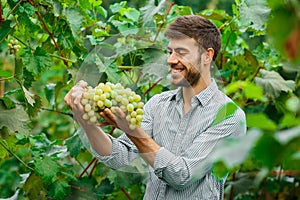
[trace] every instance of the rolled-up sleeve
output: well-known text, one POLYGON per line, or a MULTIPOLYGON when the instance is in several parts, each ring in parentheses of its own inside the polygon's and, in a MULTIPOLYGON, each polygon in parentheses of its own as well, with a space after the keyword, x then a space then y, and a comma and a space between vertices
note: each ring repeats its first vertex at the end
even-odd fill
POLYGON ((97 153, 93 148, 91 148, 91 152, 100 160, 107 165, 113 169, 118 169, 125 166, 129 165, 133 160, 137 158, 138 154, 138 150, 135 146, 125 134, 124 134, 117 138, 113 138, 113 137, 109 135, 110 138, 112 142, 112 151, 110 155, 106 156, 102 156, 97 153))

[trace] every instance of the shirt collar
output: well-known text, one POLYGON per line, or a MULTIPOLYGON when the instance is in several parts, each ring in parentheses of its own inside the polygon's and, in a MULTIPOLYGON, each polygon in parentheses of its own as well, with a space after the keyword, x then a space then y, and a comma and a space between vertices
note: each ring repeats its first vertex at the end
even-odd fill
MULTIPOLYGON (((218 89, 217 85, 214 79, 212 79, 212 81, 210 85, 205 89, 195 96, 194 99, 197 99, 202 106, 203 106, 207 105, 209 101, 218 89)), ((170 100, 173 100, 178 101, 183 98, 182 93, 182 87, 181 87, 177 89, 171 97, 170 100)))

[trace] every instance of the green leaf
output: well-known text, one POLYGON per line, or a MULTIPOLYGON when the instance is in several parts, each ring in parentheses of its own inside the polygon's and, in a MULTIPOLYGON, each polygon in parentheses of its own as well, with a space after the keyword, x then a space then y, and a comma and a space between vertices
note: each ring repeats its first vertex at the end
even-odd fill
POLYGON ((29 104, 27 108, 27 112, 30 117, 36 117, 42 106, 42 101, 40 96, 36 95, 35 94, 33 98, 34 100, 34 104, 32 105, 29 104))
POLYGON ((26 195, 29 199, 46 199, 47 191, 43 182, 41 178, 34 173, 31 173, 27 179, 23 187, 24 191, 25 191, 26 195))
POLYGON ((0 69, 0 77, 9 78, 7 77, 12 77, 12 75, 8 70, 4 70, 0 69))
POLYGON ((166 1, 164 0, 159 1, 159 4, 157 5, 155 4, 155 0, 149 0, 147 5, 144 7, 140 8, 141 14, 142 12, 143 22, 143 26, 148 25, 146 24, 152 23, 153 17, 153 16, 157 14, 165 7, 166 3, 166 1))
POLYGON ((257 113, 253 114, 246 114, 246 122, 248 127, 251 128, 258 128, 264 130, 268 130, 273 131, 277 129, 277 125, 263 113, 257 113))
POLYGON ((240 165, 248 156, 251 150, 261 136, 262 135, 260 131, 253 130, 249 131, 248 131, 246 136, 236 139, 229 138, 221 141, 220 140, 212 155, 212 157, 215 162, 220 161, 221 161, 229 168, 227 169, 232 169, 236 166, 240 165))
POLYGON ((34 162, 35 168, 34 166, 35 171, 38 175, 42 177, 43 181, 47 184, 50 184, 56 181, 57 179, 57 175, 56 175, 59 171, 60 170, 60 166, 50 157, 48 156, 44 156, 43 159, 38 159, 40 158, 35 159, 35 164, 34 162))
POLYGON ((134 8, 129 8, 129 11, 125 12, 124 14, 127 18, 133 20, 131 21, 137 22, 139 18, 140 14, 140 12, 134 8))
POLYGON ((12 21, 11 20, 7 20, 3 22, 2 23, 0 27, 0 42, 2 42, 6 37, 11 30, 12 29, 10 25, 12 21))
POLYGON ((96 9, 103 17, 107 18, 108 13, 106 9, 101 6, 97 6, 96 9))
POLYGON ((284 80, 280 75, 280 74, 274 71, 269 71, 262 69, 260 71, 262 75, 262 77, 256 77, 255 80, 256 84, 260 86, 264 90, 265 94, 269 96, 274 99, 275 99, 280 96, 280 93, 283 92, 291 92, 295 90, 295 82, 291 80, 284 80))
POLYGON ((265 29, 265 25, 268 19, 271 10, 267 5, 266 0, 242 0, 239 6, 240 14, 240 22, 242 26, 241 28, 247 29, 251 28, 257 31, 263 30, 265 29))
POLYGON ((35 12, 36 11, 35 6, 34 8, 31 4, 27 3, 24 3, 23 6, 26 13, 29 17, 33 15, 35 12))
POLYGON ((268 168, 271 169, 279 164, 281 159, 281 154, 283 151, 283 146, 274 138, 272 134, 265 133, 258 141, 254 147, 252 151, 252 153, 254 157, 259 163, 268 168))
POLYGON ((66 140, 66 144, 68 151, 69 152, 71 157, 76 157, 80 152, 82 146, 83 146, 80 138, 77 133, 76 135, 74 135, 66 140))
POLYGON ((232 102, 230 102, 220 108, 218 111, 218 114, 217 112, 216 117, 212 123, 212 126, 216 125, 220 123, 224 120, 229 118, 232 117, 238 108, 236 104, 232 102))
POLYGON ((13 101, 9 98, 4 96, 5 97, 1 97, 0 99, 0 103, 2 101, 6 108, 9 109, 15 108, 16 106, 15 102, 13 101))
POLYGON ((216 176, 218 180, 223 180, 221 179, 227 176, 229 171, 228 170, 226 166, 223 162, 219 161, 220 162, 217 162, 213 164, 213 168, 212 172, 214 176, 216 176))
POLYGON ((125 7, 127 2, 125 1, 121 1, 123 2, 117 3, 110 5, 110 7, 109 7, 112 13, 118 13, 120 10, 121 9, 125 7))
POLYGON ((44 89, 45 94, 46 98, 52 107, 53 105, 54 107, 55 101, 55 88, 56 84, 50 83, 49 84, 48 83, 44 89))
POLYGON ((250 99, 256 99, 261 100, 263 97, 263 93, 262 88, 251 82, 245 81, 240 81, 240 80, 231 83, 227 85, 225 89, 225 93, 228 95, 238 92, 244 92, 245 96, 250 99))
POLYGON ((300 137, 300 126, 299 126, 286 130, 278 132, 275 134, 275 138, 283 145, 284 145, 295 139, 300 137))
POLYGON ((77 10, 70 8, 72 9, 66 9, 64 13, 70 26, 72 33, 72 34, 74 37, 75 38, 79 38, 79 34, 81 26, 82 23, 84 18, 83 17, 77 10))
POLYGON ((5 127, 6 127, 12 132, 24 133, 28 133, 28 126, 29 120, 28 116, 24 110, 19 108, 20 109, 18 109, 14 108, 16 109, 4 110, 0 110, 0 128, 5 127))
POLYGON ((42 49, 43 48, 37 47, 33 54, 29 48, 25 48, 24 51, 24 55, 22 55, 22 57, 23 63, 28 71, 33 73, 36 77, 37 76, 42 72, 46 69, 44 68, 51 66, 51 59, 47 52, 42 49))
POLYGON ((63 181, 55 181, 51 186, 49 193, 54 199, 61 200, 65 199, 66 196, 70 193, 71 189, 70 185, 67 182, 63 181))

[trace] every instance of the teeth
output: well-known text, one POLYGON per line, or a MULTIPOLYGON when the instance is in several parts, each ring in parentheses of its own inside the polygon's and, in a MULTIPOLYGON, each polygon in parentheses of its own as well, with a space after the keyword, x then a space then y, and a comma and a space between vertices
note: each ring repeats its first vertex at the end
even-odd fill
POLYGON ((182 71, 181 69, 173 69, 173 72, 178 73, 182 71))

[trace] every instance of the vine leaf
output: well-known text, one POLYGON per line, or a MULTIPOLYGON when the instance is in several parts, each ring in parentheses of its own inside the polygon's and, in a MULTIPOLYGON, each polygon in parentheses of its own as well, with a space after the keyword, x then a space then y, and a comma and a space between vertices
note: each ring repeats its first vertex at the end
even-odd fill
POLYGON ((82 16, 79 12, 74 9, 66 9, 64 13, 70 26, 72 33, 74 37, 75 38, 79 38, 77 33, 80 31, 82 20, 83 22, 83 18, 82 16))
POLYGON ((57 178, 56 174, 59 172, 60 168, 58 164, 50 157, 48 156, 46 156, 42 159, 36 159, 35 162, 35 168, 34 166, 35 171, 38 175, 42 177, 43 181, 47 184, 50 184, 56 180, 57 178))
POLYGON ((22 57, 23 62, 26 67, 28 71, 32 72, 35 76, 37 76, 42 72, 43 72, 45 68, 50 66, 52 64, 50 56, 48 55, 46 51, 39 47, 37 47, 33 54, 31 51, 31 49, 27 48, 24 49, 24 54, 22 57))
POLYGON ((75 135, 71 137, 66 140, 66 144, 68 151, 69 152, 71 157, 76 157, 80 152, 82 144, 80 137, 79 137, 78 134, 75 135))
POLYGON ((165 0, 160 1, 158 5, 156 7, 155 2, 155 0, 150 0, 148 4, 149 5, 145 5, 147 6, 141 8, 140 10, 142 11, 143 15, 143 26, 148 25, 146 24, 150 23, 153 18, 153 16, 161 11, 165 6, 165 0))
POLYGON ((23 85, 22 88, 22 89, 24 93, 26 99, 28 103, 29 103, 32 107, 35 102, 34 98, 34 94, 30 93, 23 85))
POLYGON ((44 184, 41 178, 34 173, 31 173, 29 177, 27 179, 23 187, 24 190, 28 196, 29 199, 46 199, 47 191, 45 188, 44 184))
POLYGON ((226 104, 219 109, 215 119, 214 120, 212 124, 212 126, 216 125, 220 123, 224 120, 229 118, 232 117, 238 108, 237 105, 231 102, 230 102, 226 104))
POLYGON ((262 75, 262 77, 256 77, 255 80, 256 84, 263 88, 264 92, 270 97, 274 99, 278 97, 279 97, 281 92, 291 92, 295 90, 295 82, 291 80, 284 80, 280 75, 280 74, 274 71, 269 71, 262 69, 260 71, 262 75))
POLYGON ((29 118, 27 114, 24 110, 20 109, 12 109, 8 110, 0 110, 0 128, 5 127, 7 127, 11 132, 28 133, 28 128, 27 123, 28 125, 29 118))
POLYGON ((264 27, 266 23, 271 10, 267 5, 267 1, 255 1, 243 0, 240 5, 239 7, 240 13, 240 20, 243 28, 247 30, 248 28, 252 28, 257 31, 264 30, 264 27))
POLYGON ((55 199, 62 200, 60 199, 65 199, 66 196, 70 193, 71 189, 69 184, 65 181, 57 181, 55 182, 54 182, 49 192, 52 197, 53 195, 54 199, 55 199))

